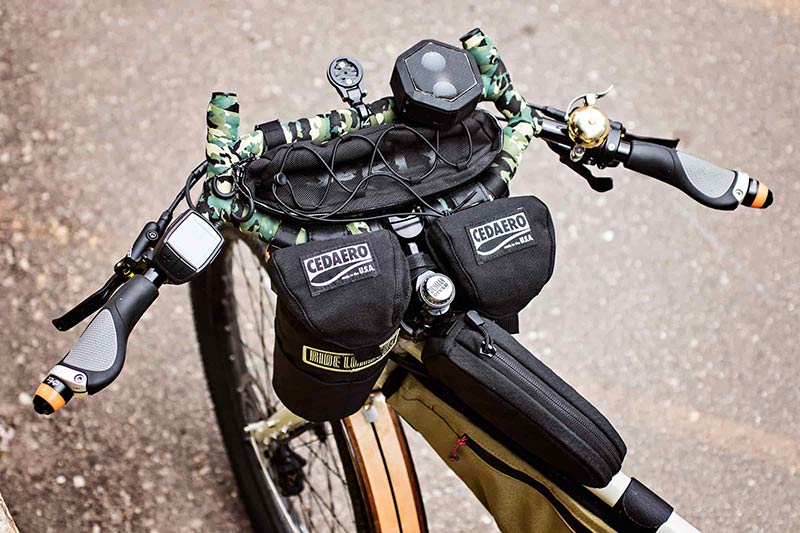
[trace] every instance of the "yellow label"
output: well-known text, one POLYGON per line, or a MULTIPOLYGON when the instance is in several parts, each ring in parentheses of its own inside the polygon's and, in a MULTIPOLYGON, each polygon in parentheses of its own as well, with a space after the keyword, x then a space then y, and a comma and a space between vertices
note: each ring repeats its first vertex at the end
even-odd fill
POLYGON ((399 333, 399 328, 390 338, 379 346, 380 351, 380 355, 363 361, 358 361, 353 353, 342 353, 319 349, 309 346, 303 345, 302 358, 303 362, 311 366, 334 372, 346 372, 348 373, 361 371, 378 363, 384 359, 387 354, 393 347, 397 341, 399 333))

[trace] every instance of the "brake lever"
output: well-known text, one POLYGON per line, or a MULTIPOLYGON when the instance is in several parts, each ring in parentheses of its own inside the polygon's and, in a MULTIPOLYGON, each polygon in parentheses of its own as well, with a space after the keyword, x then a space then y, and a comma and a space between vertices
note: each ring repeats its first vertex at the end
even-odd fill
POLYGON ((594 191, 602 193, 610 191, 613 187, 613 179, 609 177, 598 176, 594 176, 589 168, 584 164, 579 163, 572 160, 570 155, 572 150, 569 146, 551 141, 547 141, 547 146, 559 156, 559 161, 586 180, 589 185, 594 191))
POLYGON ((100 309, 109 299, 118 288, 121 287, 128 278, 115 273, 106 282, 102 287, 61 316, 52 320, 53 326, 58 330, 63 332, 69 330, 100 309))
POLYGON ((594 176, 589 168, 582 164, 573 162, 568 156, 559 158, 560 162, 564 164, 586 180, 590 187, 596 192, 602 193, 607 192, 613 189, 613 178, 602 176, 594 176))
POLYGON ((143 274, 147 269, 152 261, 152 252, 154 247, 158 242, 171 218, 166 211, 157 222, 153 221, 146 223, 132 245, 127 255, 117 262, 114 268, 115 273, 107 280, 103 286, 64 314, 51 322, 56 329, 63 332, 72 328, 96 312, 106 304, 115 291, 136 274, 143 274))

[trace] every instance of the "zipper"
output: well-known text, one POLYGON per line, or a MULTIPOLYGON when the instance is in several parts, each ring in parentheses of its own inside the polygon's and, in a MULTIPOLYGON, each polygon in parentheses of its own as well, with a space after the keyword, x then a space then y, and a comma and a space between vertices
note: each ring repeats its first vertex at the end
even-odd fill
POLYGON ((501 362, 521 379, 536 389, 549 404, 556 407, 573 419, 579 426, 585 430, 584 435, 588 437, 588 441, 595 444, 597 448, 603 449, 612 462, 617 462, 617 452, 608 441, 607 437, 597 428, 593 425, 586 425, 581 414, 575 412, 573 408, 564 405, 559 399, 552 396, 547 389, 543 387, 529 376, 530 370, 520 368, 518 364, 504 355, 502 351, 498 351, 487 330, 484 325, 483 319, 474 311, 469 311, 467 315, 467 321, 478 329, 484 336, 484 340, 481 345, 481 354, 490 359, 497 360, 501 362), (484 353, 484 346, 491 347, 492 353, 484 353), (471 312, 475 316, 470 316, 471 312))
POLYGON ((497 352, 496 348, 488 331, 484 326, 485 322, 476 311, 472 310, 466 313, 467 321, 482 333, 484 337, 480 350, 480 354, 490 358, 494 356, 497 352))
POLYGON ((528 486, 543 496, 550 504, 561 518, 577 533, 591 533, 589 529, 572 514, 548 487, 528 474, 516 469, 500 460, 470 437, 467 433, 458 438, 457 446, 467 446, 477 457, 491 468, 528 486))

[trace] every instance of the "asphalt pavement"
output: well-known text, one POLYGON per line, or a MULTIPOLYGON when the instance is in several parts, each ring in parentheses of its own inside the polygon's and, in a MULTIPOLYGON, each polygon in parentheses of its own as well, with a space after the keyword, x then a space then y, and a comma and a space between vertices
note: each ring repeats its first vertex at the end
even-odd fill
MULTIPOLYGON (((194 338, 187 288, 167 289, 133 334, 124 375, 99 396, 72 404, 56 417, 37 418, 29 399, 43 373, 69 349, 79 332, 57 333, 48 322, 101 284, 145 221, 158 215, 204 152, 205 108, 212 90, 237 91, 244 127, 275 118, 292 119, 339 107, 337 96, 324 79, 328 61, 336 54, 352 54, 363 62, 370 98, 386 95, 394 57, 424 37, 455 43, 460 35, 478 25, 494 39, 518 87, 530 100, 562 107, 579 93, 617 86, 601 107, 639 134, 681 137, 683 150, 761 178, 775 191, 775 204, 767 211, 711 212, 668 186, 623 170, 613 170, 616 188, 598 195, 535 140, 512 187, 515 194, 532 193, 547 202, 555 218, 558 249, 554 279, 523 314, 523 342, 610 417, 629 445, 624 469, 651 486, 705 531, 800 531, 800 351, 797 347, 800 319, 800 182, 797 169, 800 78, 800 7, 792 0, 549 2, 248 2, 240 4, 177 2, 30 2, 7 0, 0 5, 0 433, 0 491, 22 532, 70 531, 225 532, 242 530, 247 524, 217 432, 194 338)), ((412 438, 432 531, 491 531, 491 518, 416 435, 412 438)))

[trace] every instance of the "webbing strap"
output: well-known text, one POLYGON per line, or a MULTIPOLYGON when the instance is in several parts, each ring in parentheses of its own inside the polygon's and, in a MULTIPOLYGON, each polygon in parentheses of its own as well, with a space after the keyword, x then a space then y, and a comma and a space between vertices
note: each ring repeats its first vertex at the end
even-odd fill
POLYGON ((270 245, 276 248, 283 248, 295 245, 298 236, 300 232, 300 228, 288 221, 283 221, 278 227, 273 238, 270 242, 270 245))
POLYGON ((271 148, 285 144, 286 144, 286 141, 283 129, 279 120, 274 120, 257 125, 255 128, 263 132, 265 143, 265 152, 271 148))

